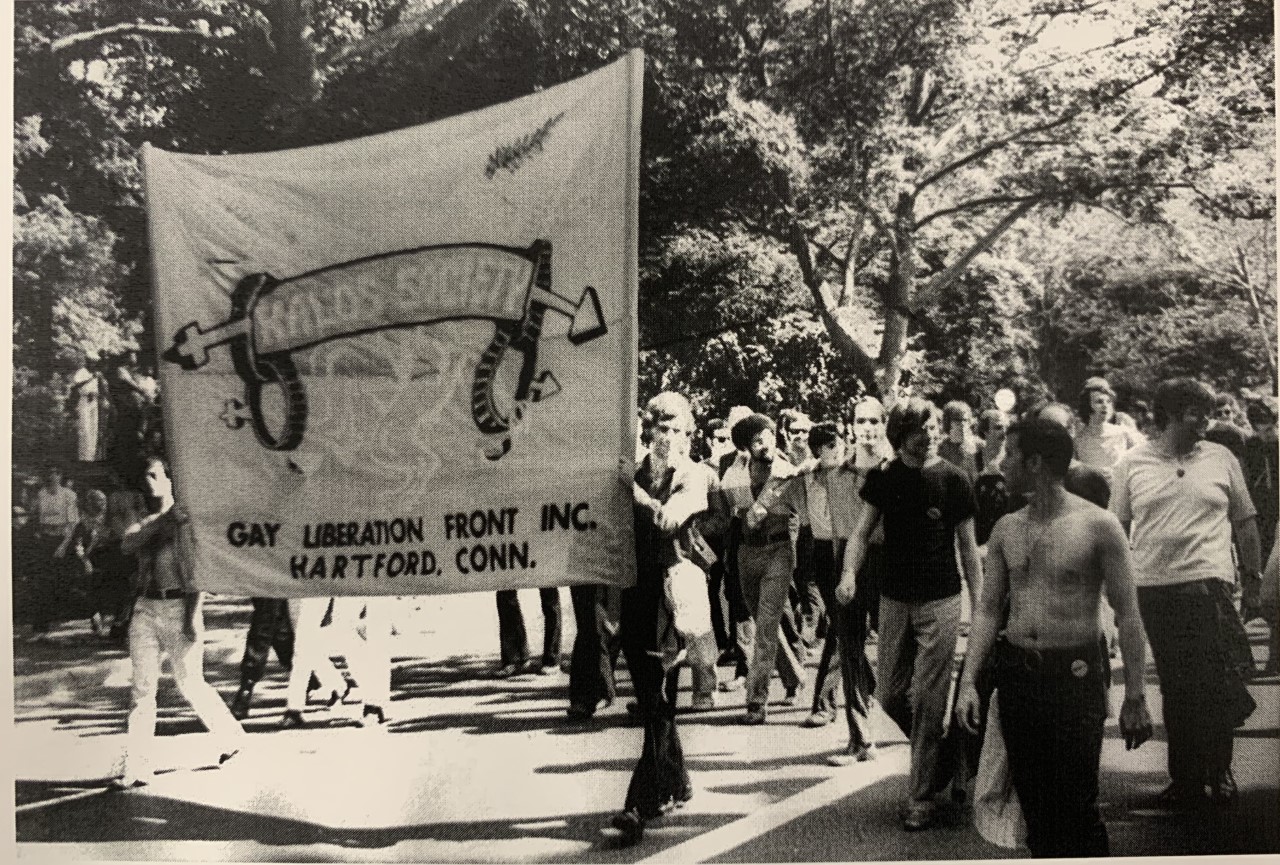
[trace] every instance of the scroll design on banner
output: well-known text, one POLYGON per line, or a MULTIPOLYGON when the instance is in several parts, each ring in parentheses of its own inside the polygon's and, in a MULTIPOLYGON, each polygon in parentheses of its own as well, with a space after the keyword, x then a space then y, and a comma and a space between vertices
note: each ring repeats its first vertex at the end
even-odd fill
POLYGON ((545 316, 550 309, 570 319, 569 341, 577 346, 608 333, 596 288, 587 285, 576 302, 552 291, 550 242, 540 239, 527 248, 480 244, 454 244, 422 247, 367 257, 279 280, 265 271, 244 276, 233 291, 228 319, 206 329, 194 320, 179 328, 163 358, 191 372, 208 364, 210 349, 227 344, 235 371, 245 384, 245 401, 228 400, 221 418, 232 429, 249 422, 261 446, 274 451, 296 450, 305 437, 308 412, 306 389, 292 354, 332 340, 385 329, 417 326, 452 320, 485 319, 494 321, 495 333, 476 366, 470 393, 471 417, 478 430, 487 435, 503 435, 500 448, 485 452, 490 459, 499 459, 510 450, 510 433, 523 417, 524 405, 547 398, 560 390, 551 370, 538 371, 537 355, 545 316), (509 350, 522 355, 511 412, 504 415, 494 394, 498 370, 509 350), (274 429, 263 409, 263 389, 274 384, 280 391, 284 403, 283 421, 274 429))

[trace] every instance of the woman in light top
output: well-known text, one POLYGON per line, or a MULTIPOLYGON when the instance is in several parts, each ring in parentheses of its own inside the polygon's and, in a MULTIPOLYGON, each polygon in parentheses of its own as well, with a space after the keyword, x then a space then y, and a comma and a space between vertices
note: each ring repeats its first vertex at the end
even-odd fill
POLYGON ((1145 441, 1144 437, 1134 429, 1115 423, 1115 391, 1103 377, 1092 377, 1086 381, 1080 397, 1079 415, 1087 421, 1077 432, 1075 438, 1076 456, 1080 461, 1101 471, 1110 482, 1113 465, 1129 450, 1145 441))

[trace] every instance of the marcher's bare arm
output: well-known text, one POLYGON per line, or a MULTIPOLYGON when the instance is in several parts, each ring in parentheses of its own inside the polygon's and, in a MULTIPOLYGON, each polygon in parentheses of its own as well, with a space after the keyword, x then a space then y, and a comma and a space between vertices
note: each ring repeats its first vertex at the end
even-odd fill
POLYGON ((1237 521, 1233 523, 1234 540, 1238 551, 1240 568, 1245 573, 1251 575, 1258 575, 1262 568, 1260 541, 1256 518, 1251 516, 1237 521))
POLYGON ((983 578, 981 557, 976 540, 975 521, 973 517, 969 517, 957 526, 956 539, 960 560, 971 609, 975 608, 981 589, 983 578))
POLYGON ((1145 701, 1146 639, 1138 607, 1128 541, 1122 528, 1115 519, 1099 519, 1097 528, 1100 558, 1108 601, 1116 615, 1119 646, 1125 670, 1125 696, 1120 715, 1120 728, 1128 749, 1137 748, 1152 736, 1152 723, 1145 701))
POLYGON ((121 548, 124 553, 129 554, 135 553, 162 530, 165 514, 152 514, 129 526, 125 531, 121 539, 121 548))
POLYGON ((976 689, 976 677, 986 663, 999 631, 1004 603, 1008 588, 1008 575, 1003 552, 1003 537, 1002 524, 998 522, 988 542, 986 571, 983 576, 978 600, 973 609, 973 618, 964 668, 958 691, 955 710, 956 720, 969 732, 976 733, 980 722, 980 701, 976 689))
POLYGON ((870 538, 881 516, 878 508, 864 502, 858 513, 854 526, 848 539, 840 581, 836 589, 836 598, 842 604, 847 604, 852 601, 856 591, 856 575, 864 562, 870 538))

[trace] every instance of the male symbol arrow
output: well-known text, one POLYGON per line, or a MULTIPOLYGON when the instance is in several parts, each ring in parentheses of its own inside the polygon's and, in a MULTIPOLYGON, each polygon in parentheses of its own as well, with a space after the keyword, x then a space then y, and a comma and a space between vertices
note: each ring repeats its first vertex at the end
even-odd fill
POLYGON ((604 322, 602 309, 596 290, 591 286, 585 287, 577 303, 540 286, 534 286, 530 293, 531 302, 557 311, 571 319, 571 324, 568 337, 572 344, 579 345, 607 333, 607 328, 604 322))

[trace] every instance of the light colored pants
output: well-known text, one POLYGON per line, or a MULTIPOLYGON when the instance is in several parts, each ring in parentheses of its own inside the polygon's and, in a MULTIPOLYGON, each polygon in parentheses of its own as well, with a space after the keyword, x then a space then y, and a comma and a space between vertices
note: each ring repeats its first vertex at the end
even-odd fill
POLYGON ((744 646, 749 662, 746 690, 746 704, 749 709, 763 709, 767 702, 770 681, 776 665, 785 688, 793 691, 802 683, 803 667, 785 640, 781 639, 781 620, 785 607, 789 602, 788 594, 795 565, 795 552, 789 539, 762 546, 741 545, 738 552, 739 577, 745 602, 755 621, 754 647, 744 646))
POLYGON ((882 596, 880 603, 878 653, 879 699, 886 713, 909 736, 911 748, 909 795, 912 805, 923 805, 932 801, 947 718, 947 707, 961 612, 961 595, 922 603, 906 603, 882 596))
POLYGON ((132 709, 128 717, 124 771, 125 777, 142 777, 149 772, 150 745, 155 733, 158 689, 164 657, 168 657, 175 683, 200 720, 215 737, 222 754, 238 749, 245 733, 217 692, 203 678, 203 623, 198 621, 195 641, 184 634, 185 604, 184 599, 162 600, 139 598, 135 603, 129 633, 129 645, 132 668, 132 709))
POLYGON ((332 625, 353 646, 347 657, 350 670, 360 688, 365 703, 388 709, 390 702, 390 651, 392 616, 396 604, 393 597, 335 597, 332 625), (357 633, 363 629, 363 640, 357 633), (365 619, 359 618, 363 610, 365 619))
POLYGON ((690 668, 693 697, 713 697, 717 684, 716 664, 719 654, 714 632, 708 632, 687 642, 687 663, 690 668))
POLYGON ((305 707, 308 687, 313 672, 319 681, 321 693, 327 696, 332 693, 343 694, 346 688, 346 680, 331 660, 331 654, 347 655, 355 641, 354 628, 349 638, 336 627, 322 630, 321 625, 329 603, 329 598, 292 598, 288 600, 288 609, 295 636, 294 655, 286 692, 286 710, 301 712, 305 707), (330 637, 340 635, 343 639, 330 641, 330 637))

